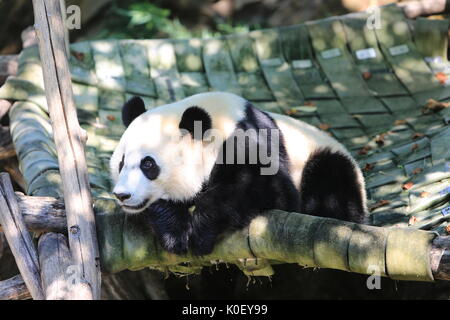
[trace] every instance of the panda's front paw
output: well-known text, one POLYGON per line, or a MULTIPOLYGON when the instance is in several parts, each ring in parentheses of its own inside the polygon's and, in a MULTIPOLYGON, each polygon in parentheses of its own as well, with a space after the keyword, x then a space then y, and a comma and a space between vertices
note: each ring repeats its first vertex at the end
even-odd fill
POLYGON ((162 236, 162 245, 164 249, 171 253, 177 254, 178 255, 182 255, 187 254, 188 248, 188 240, 186 235, 178 236, 171 234, 167 233, 162 236))

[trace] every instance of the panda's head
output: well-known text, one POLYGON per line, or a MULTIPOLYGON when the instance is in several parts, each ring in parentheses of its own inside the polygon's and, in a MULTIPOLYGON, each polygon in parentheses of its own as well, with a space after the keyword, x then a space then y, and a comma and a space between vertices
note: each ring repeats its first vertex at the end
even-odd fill
POLYGON ((135 96, 125 104, 122 110, 123 123, 127 128, 121 138, 112 156, 110 163, 111 176, 115 184, 113 192, 119 203, 127 213, 137 213, 142 211, 155 201, 161 199, 180 201, 185 201, 193 198, 201 189, 204 182, 208 177, 214 163, 216 155, 215 151, 205 152, 205 143, 202 139, 204 133, 211 128, 211 118, 205 110, 196 106, 188 106, 175 103, 146 111, 143 100, 135 96), (194 124, 197 128, 201 125, 201 136, 198 136, 198 131, 194 131, 194 124))

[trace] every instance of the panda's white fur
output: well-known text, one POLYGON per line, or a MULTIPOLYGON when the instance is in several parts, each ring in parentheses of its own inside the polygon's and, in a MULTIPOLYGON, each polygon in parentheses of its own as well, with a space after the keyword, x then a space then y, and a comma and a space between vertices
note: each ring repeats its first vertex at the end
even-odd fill
MULTIPOLYGON (((246 100, 234 94, 221 92, 209 92, 195 95, 177 102, 151 109, 136 118, 129 126, 121 138, 119 143, 112 156, 110 163, 112 178, 115 184, 114 193, 126 192, 131 194, 130 198, 122 202, 124 210, 130 213, 141 212, 157 199, 176 200, 185 200, 193 198, 202 188, 202 184, 207 181, 222 146, 221 142, 209 144, 204 141, 194 140, 187 136, 182 136, 178 127, 183 113, 188 107, 197 106, 203 109, 212 117, 212 129, 221 137, 222 142, 233 134, 237 123, 245 117, 246 100), (147 155, 152 156, 161 166, 161 171, 158 179, 151 181, 144 176, 139 167, 139 162, 147 155), (122 158, 125 154, 125 163, 119 175, 119 164, 122 158), (138 205, 140 209, 132 209, 138 205)), ((365 193, 363 176, 356 163, 345 148, 334 139, 318 129, 305 123, 284 115, 269 113, 281 131, 290 162, 290 175, 296 188, 300 188, 303 169, 310 155, 317 149, 328 148, 333 152, 339 152, 347 156, 353 163, 357 177, 361 186, 360 190, 365 207, 365 193)))

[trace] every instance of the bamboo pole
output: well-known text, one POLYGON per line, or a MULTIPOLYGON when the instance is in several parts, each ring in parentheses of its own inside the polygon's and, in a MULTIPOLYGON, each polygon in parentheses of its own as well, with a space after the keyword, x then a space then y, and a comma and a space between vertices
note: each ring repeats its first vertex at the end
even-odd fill
MULTIPOLYGON (((248 243, 252 243, 252 251, 257 257, 272 260, 302 263, 302 259, 296 258, 304 248, 292 244, 293 239, 288 236, 294 234, 300 239, 306 239, 309 230, 305 229, 296 229, 296 225, 300 228, 306 216, 294 213, 289 214, 280 211, 276 213, 268 213, 269 220, 264 232, 257 230, 265 218, 256 218, 250 223, 249 232, 239 231, 231 235, 218 244, 212 255, 203 257, 176 256, 163 251, 159 246, 151 247, 148 253, 151 257, 152 265, 174 265, 188 261, 207 264, 211 261, 219 259, 223 261, 233 262, 241 258, 250 258, 252 253, 248 251, 248 243), (283 231, 286 225, 286 219, 290 220, 288 231, 283 231), (289 255, 288 261, 282 257, 289 255)), ((61 230, 65 228, 64 223, 65 211, 63 202, 52 197, 36 197, 26 196, 17 192, 16 196, 27 227, 31 230, 50 231, 61 230)), ((450 237, 440 236, 435 238, 431 244, 428 255, 425 259, 429 259, 431 271, 435 279, 450 280, 450 237)), ((351 224, 352 228, 357 228, 352 231, 352 246, 362 247, 361 256, 364 257, 367 253, 364 248, 383 252, 383 248, 377 248, 377 235, 383 236, 387 232, 393 233, 406 231, 415 232, 412 228, 394 230, 387 228, 351 224), (358 237, 367 237, 371 239, 370 245, 363 241, 359 243, 358 237), (360 228, 367 229, 368 233, 358 231, 359 236, 354 232, 360 228)), ((321 219, 323 224, 332 223, 333 227, 330 231, 330 237, 336 240, 338 236, 342 238, 341 230, 337 227, 340 222, 333 219, 317 218, 308 216, 307 220, 321 219)), ((134 233, 137 238, 144 237, 146 244, 157 243, 157 239, 151 241, 152 233, 144 234, 134 233)), ((324 250, 331 253, 336 242, 331 242, 324 247, 330 247, 324 250)), ((102 220, 107 217, 115 213, 99 213, 99 219, 102 220)), ((121 230, 103 230, 102 233, 125 232, 121 230)), ((341 222, 345 226, 349 223, 341 222)), ((120 247, 117 252, 124 249, 120 247)), ((108 217, 104 222, 108 223, 108 217)), ((347 255, 347 251, 342 254, 347 255)), ((360 272, 365 273, 365 269, 360 272)))
MULTIPOLYGON (((64 25, 62 20, 59 0, 33 0, 35 19, 35 27, 39 45, 39 50, 42 63, 45 89, 57 152, 67 215, 68 230, 70 249, 74 262, 80 270, 80 281, 88 284, 92 291, 92 296, 95 300, 100 298, 100 288, 101 278, 99 262, 99 257, 91 195, 90 191, 84 147, 86 139, 86 134, 79 124, 74 103, 64 37, 64 25)), ((89 294, 84 298, 89 299, 89 294)))
POLYGON ((25 224, 20 213, 19 209, 9 176, 5 173, 0 173, 0 222, 3 226, 3 230, 20 272, 31 294, 34 299, 41 300, 45 297, 42 289, 39 264, 36 250, 32 242, 31 237, 25 226, 25 224))

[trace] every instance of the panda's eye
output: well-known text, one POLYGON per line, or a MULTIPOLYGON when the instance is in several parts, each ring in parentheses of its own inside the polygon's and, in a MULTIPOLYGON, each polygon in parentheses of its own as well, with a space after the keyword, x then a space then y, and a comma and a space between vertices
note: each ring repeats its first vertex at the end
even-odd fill
POLYGON ((148 179, 153 180, 157 178, 160 172, 160 169, 153 158, 149 156, 147 156, 141 160, 140 167, 143 173, 148 179))
POLYGON ((120 173, 124 165, 124 156, 125 158, 124 154, 119 164, 119 173, 120 173))
POLYGON ((152 160, 148 159, 144 159, 144 161, 142 163, 142 168, 146 169, 150 169, 154 164, 152 160))

